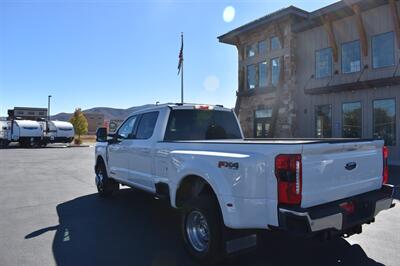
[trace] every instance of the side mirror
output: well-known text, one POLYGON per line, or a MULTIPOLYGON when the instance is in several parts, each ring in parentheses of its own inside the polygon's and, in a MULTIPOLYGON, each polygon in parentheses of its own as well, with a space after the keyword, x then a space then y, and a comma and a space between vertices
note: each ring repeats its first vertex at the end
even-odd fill
POLYGON ((98 128, 96 132, 96 142, 106 142, 107 140, 107 128, 103 127, 99 128, 98 128))
POLYGON ((118 142, 118 135, 114 133, 109 133, 107 137, 107 141, 109 144, 113 144, 117 142, 118 142))

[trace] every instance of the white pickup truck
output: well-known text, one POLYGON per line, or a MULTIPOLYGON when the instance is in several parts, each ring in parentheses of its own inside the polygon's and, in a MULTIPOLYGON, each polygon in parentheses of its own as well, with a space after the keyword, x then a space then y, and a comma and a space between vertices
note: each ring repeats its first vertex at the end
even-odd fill
POLYGON ((96 185, 101 196, 108 196, 117 191, 120 184, 150 192, 159 198, 168 198, 172 207, 180 209, 182 213, 181 228, 185 246, 192 256, 208 264, 219 260, 228 254, 253 245, 256 240, 256 235, 232 237, 237 232, 249 232, 240 229, 259 229, 284 232, 304 236, 347 236, 361 232, 361 225, 374 222, 374 217, 381 211, 393 207, 394 187, 388 184, 387 150, 382 140, 326 139, 245 139, 233 110, 220 106, 185 104, 165 104, 138 111, 127 118, 115 133, 107 135, 105 127, 98 130, 95 154, 96 185))

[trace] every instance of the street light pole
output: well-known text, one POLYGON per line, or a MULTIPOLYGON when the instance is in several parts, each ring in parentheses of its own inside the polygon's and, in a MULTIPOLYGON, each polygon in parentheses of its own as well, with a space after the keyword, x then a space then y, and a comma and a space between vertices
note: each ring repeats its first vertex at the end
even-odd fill
POLYGON ((50 121, 50 101, 52 96, 50 95, 48 95, 48 110, 47 115, 48 113, 48 119, 46 120, 50 121))
POLYGON ((49 132, 49 122, 51 117, 50 114, 50 101, 52 96, 50 95, 48 95, 48 105, 47 116, 46 131, 49 132))

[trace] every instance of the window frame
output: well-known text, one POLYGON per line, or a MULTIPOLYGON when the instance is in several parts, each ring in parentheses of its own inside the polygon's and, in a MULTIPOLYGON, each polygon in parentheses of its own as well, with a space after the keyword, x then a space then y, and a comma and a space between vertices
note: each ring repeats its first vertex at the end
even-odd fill
POLYGON ((133 139, 142 140, 146 140, 152 138, 154 135, 154 131, 156 127, 158 120, 160 112, 158 111, 148 111, 150 112, 141 113, 136 126, 135 125, 135 130, 134 134, 135 138, 133 139), (157 115, 153 130, 151 135, 147 138, 138 138, 137 135, 139 128, 141 121, 142 123, 143 116, 151 113, 157 113, 157 115))
POLYGON ((261 39, 263 40, 259 40, 257 43, 257 51, 258 53, 256 54, 261 55, 266 55, 268 51, 267 39, 261 39), (262 52, 260 49, 260 43, 264 43, 263 42, 265 43, 265 48, 262 52))
POLYGON ((272 51, 276 51, 282 49, 282 45, 281 41, 279 37, 275 35, 276 36, 271 36, 270 39, 270 50, 272 51), (278 48, 273 48, 272 42, 273 39, 277 39, 278 40, 278 44, 279 44, 278 48))
POLYGON ((360 103, 361 111, 361 130, 361 134, 360 138, 362 139, 364 135, 363 124, 364 115, 363 112, 363 103, 360 99, 359 101, 350 101, 342 102, 341 107, 341 137, 344 138, 346 138, 343 136, 344 124, 344 116, 343 107, 345 104, 360 103))
POLYGON ((362 66, 362 56, 361 47, 361 43, 359 39, 351 41, 348 42, 345 42, 341 44, 341 70, 342 74, 352 74, 361 72, 362 66), (348 72, 344 72, 343 55, 343 46, 355 43, 358 42, 359 44, 359 55, 360 67, 358 71, 348 72))
POLYGON ((333 136, 333 105, 331 104, 316 104, 318 105, 314 105, 314 134, 315 138, 320 138, 317 135, 317 126, 316 111, 317 107, 322 106, 329 106, 330 112, 330 126, 331 132, 330 137, 321 137, 324 138, 332 138, 333 136))
POLYGON ((248 64, 246 67, 246 88, 248 91, 252 91, 258 88, 258 63, 253 63, 255 64, 248 64), (252 67, 250 66, 254 66, 255 69, 254 74, 255 72, 255 77, 254 88, 250 88, 249 79, 249 67, 252 67))
MULTIPOLYGON (((371 122, 372 130, 372 139, 376 139, 374 137, 375 127, 375 111, 374 102, 377 101, 393 100, 394 102, 394 111, 395 109, 394 119, 395 123, 394 128, 395 132, 394 141, 395 145, 391 146, 392 145, 387 145, 389 147, 396 147, 398 146, 397 135, 398 135, 397 128, 398 125, 397 124, 396 117, 397 119, 397 101, 396 97, 391 97, 393 98, 381 98, 373 99, 372 102, 372 124, 371 122)), ((377 139, 378 140, 382 140, 386 141, 383 139, 377 139)), ((384 145, 386 145, 387 144, 385 142, 384 145)))
POLYGON ((282 62, 281 61, 281 57, 275 57, 275 58, 271 58, 270 60, 271 76, 271 85, 272 87, 276 87, 279 86, 280 81, 281 77, 280 77, 282 73, 281 74, 281 69, 282 65, 281 67, 282 62), (276 58, 278 60, 278 79, 276 84, 274 84, 273 79, 274 81, 273 76, 273 71, 274 67, 273 66, 273 62, 276 58))
POLYGON ((267 60, 263 60, 263 61, 257 63, 257 70, 258 74, 256 76, 257 82, 257 88, 266 88, 268 87, 269 69, 268 61, 267 60), (265 62, 265 73, 262 74, 265 74, 265 84, 262 85, 260 82, 261 78, 260 80, 260 65, 264 64, 265 62))
POLYGON ((121 124, 115 132, 117 138, 120 139, 126 140, 131 139, 135 139, 136 131, 138 125, 138 121, 140 117, 140 115, 136 114, 137 115, 132 115, 130 116, 122 123, 121 124), (131 137, 124 138, 120 138, 120 131, 123 126, 127 123, 128 123, 129 120, 133 118, 134 117, 136 117, 136 119, 135 123, 132 128, 131 135, 131 137))
POLYGON ((396 39, 394 31, 389 31, 387 32, 381 33, 371 36, 371 61, 372 69, 376 70, 388 68, 394 67, 396 64, 396 46, 395 41, 396 43, 395 37, 396 39), (392 33, 393 37, 392 46, 393 44, 393 63, 392 65, 377 67, 374 66, 374 47, 373 43, 374 38, 382 35, 389 34, 387 33, 392 33))
POLYGON ((246 51, 246 58, 253 58, 257 56, 258 54, 258 42, 254 43, 251 43, 247 44, 245 48, 246 49, 245 53, 246 51), (250 56, 249 53, 250 49, 248 49, 252 47, 254 47, 254 55, 250 56))
POLYGON ((331 78, 333 75, 334 70, 333 69, 334 64, 333 61, 333 51, 332 47, 327 47, 325 48, 319 49, 315 51, 315 55, 314 58, 315 62, 314 67, 315 68, 314 71, 315 79, 320 80, 331 78), (331 62, 330 66, 331 68, 330 75, 321 77, 318 77, 317 72, 317 63, 318 65, 317 56, 318 52, 320 52, 324 50, 328 50, 328 48, 331 52, 331 62))

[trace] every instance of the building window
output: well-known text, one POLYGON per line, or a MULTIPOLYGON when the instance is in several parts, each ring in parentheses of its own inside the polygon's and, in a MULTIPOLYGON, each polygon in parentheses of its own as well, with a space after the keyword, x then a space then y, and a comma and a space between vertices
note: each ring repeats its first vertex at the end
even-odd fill
POLYGON ((373 68, 380 68, 385 67, 394 66, 395 62, 394 49, 394 36, 393 32, 390 32, 378 35, 377 35, 372 38, 372 58, 373 68))
POLYGON ((39 115, 44 115, 44 113, 45 112, 41 111, 40 110, 39 115))
POLYGON ((267 85, 267 79, 268 75, 267 68, 267 62, 265 61, 260 63, 259 63, 258 67, 259 87, 266 87, 267 85))
POLYGON ((265 138, 269 136, 270 131, 271 119, 272 115, 272 111, 271 107, 266 109, 262 109, 256 110, 254 116, 255 116, 254 123, 254 136, 257 138, 265 138))
POLYGON ((257 44, 250 44, 252 45, 247 45, 246 48, 246 53, 248 58, 251 57, 255 56, 257 52, 257 44))
POLYGON ((34 115, 36 114, 32 111, 28 111, 28 115, 34 115))
POLYGON ((280 78, 280 60, 279 58, 275 58, 271 60, 271 67, 272 65, 271 74, 271 81, 273 86, 274 86, 278 85, 280 78))
POLYGON ((315 107, 315 136, 318 138, 331 138, 332 136, 332 106, 330 105, 319 105, 315 107))
POLYGON ((279 38, 275 36, 276 37, 272 37, 271 40, 271 50, 276 50, 281 48, 281 44, 279 38))
POLYGON ((267 44, 265 40, 258 42, 258 53, 264 55, 266 54, 267 50, 267 44))
POLYGON ((361 102, 355 102, 351 103, 344 103, 342 106, 342 125, 343 123, 342 132, 342 137, 345 138, 361 138, 362 136, 362 111, 361 102))
POLYGON ((255 89, 256 85, 256 65, 251 65, 247 66, 247 86, 249 90, 254 89, 255 89))
POLYGON ((271 118, 272 116, 272 109, 270 108, 266 109, 260 109, 255 111, 255 116, 257 119, 264 118, 271 118))
POLYGON ((330 48, 325 48, 327 49, 323 49, 316 52, 316 77, 317 79, 329 77, 332 75, 332 49, 330 48))
POLYGON ((373 103, 373 135, 375 139, 381 139, 385 140, 385 145, 390 146, 396 146, 396 107, 394 99, 386 99, 384 100, 375 100, 373 103))
POLYGON ((358 40, 352 42, 343 44, 342 47, 342 73, 346 74, 349 73, 359 72, 361 69, 361 58, 360 43, 358 40))
POLYGON ((22 111, 17 111, 17 113, 16 111, 17 115, 23 115, 25 113, 22 111))

